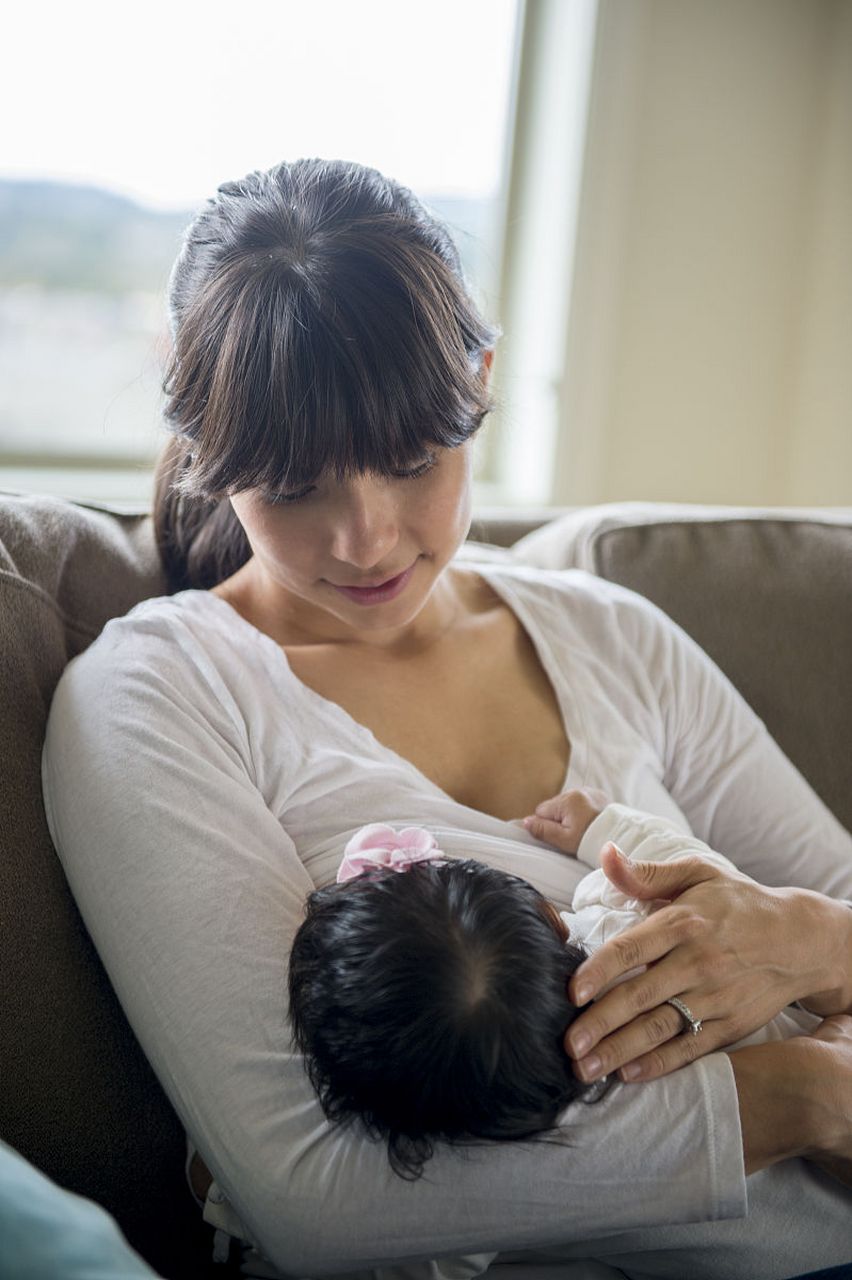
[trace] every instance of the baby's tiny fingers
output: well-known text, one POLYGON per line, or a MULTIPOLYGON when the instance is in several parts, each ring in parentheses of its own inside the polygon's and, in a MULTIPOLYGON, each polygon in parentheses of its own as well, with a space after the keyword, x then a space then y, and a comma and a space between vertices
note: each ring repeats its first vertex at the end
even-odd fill
POLYGON ((553 845, 563 852, 571 854, 576 854, 577 842, 570 830, 566 829, 560 822, 537 816, 531 816, 524 819, 523 823, 526 829, 539 840, 553 845))
POLYGON ((536 807, 535 812, 536 816, 560 822, 570 809, 571 805, 570 796, 574 793, 564 793, 566 794, 553 797, 539 803, 536 807))

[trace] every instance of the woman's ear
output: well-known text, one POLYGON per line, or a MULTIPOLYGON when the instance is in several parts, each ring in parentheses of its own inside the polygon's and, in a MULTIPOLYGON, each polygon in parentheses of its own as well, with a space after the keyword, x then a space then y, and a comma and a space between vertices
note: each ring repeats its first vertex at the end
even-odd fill
POLYGON ((481 371, 480 375, 485 386, 487 386, 490 379, 491 370, 494 356, 494 348, 483 351, 481 371))

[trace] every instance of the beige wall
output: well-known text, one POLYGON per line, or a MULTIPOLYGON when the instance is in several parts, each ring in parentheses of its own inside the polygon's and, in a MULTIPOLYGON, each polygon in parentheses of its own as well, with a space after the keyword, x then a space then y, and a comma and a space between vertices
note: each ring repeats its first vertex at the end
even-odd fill
POLYGON ((852 0, 600 0, 564 376, 559 397, 559 442, 551 499, 558 503, 643 499, 758 504, 852 504, 852 0))

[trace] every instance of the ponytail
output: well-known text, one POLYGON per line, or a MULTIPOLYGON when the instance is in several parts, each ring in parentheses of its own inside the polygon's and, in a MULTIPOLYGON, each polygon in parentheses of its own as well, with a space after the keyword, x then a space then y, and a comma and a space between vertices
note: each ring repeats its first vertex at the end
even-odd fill
POLYGON ((154 529, 157 548, 167 576, 170 592, 191 588, 209 589, 235 573, 252 556, 251 547, 227 497, 214 499, 184 494, 177 487, 189 468, 191 446, 177 437, 170 437, 159 458, 155 470, 154 501, 154 529))

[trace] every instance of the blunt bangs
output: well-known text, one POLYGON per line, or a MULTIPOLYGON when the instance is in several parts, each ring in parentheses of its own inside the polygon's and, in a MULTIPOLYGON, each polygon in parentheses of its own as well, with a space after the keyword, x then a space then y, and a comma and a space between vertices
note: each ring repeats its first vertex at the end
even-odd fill
POLYGON ((353 474, 390 475, 421 463, 430 447, 456 448, 474 434, 493 405, 481 379, 483 353, 494 345, 499 332, 480 318, 448 263, 415 239, 401 218, 389 238, 387 218, 374 238, 366 218, 329 242, 321 234, 298 246, 246 250, 226 263, 198 292, 183 318, 164 380, 166 421, 189 448, 189 462, 175 487, 186 496, 216 500, 249 489, 296 491, 312 485, 325 471, 341 481, 353 474))

